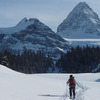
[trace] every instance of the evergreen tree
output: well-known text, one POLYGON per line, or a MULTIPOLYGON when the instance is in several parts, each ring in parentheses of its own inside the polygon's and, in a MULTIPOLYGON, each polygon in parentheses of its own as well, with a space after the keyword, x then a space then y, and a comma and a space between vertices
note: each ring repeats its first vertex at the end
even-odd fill
POLYGON ((89 47, 89 46, 81 48, 82 47, 77 46, 76 48, 71 48, 70 51, 69 51, 65 54, 61 55, 61 58, 57 61, 56 65, 59 69, 60 67, 60 71, 62 72, 73 73, 79 73, 90 72, 97 67, 100 63, 100 49, 99 47, 93 48, 95 47, 89 47))

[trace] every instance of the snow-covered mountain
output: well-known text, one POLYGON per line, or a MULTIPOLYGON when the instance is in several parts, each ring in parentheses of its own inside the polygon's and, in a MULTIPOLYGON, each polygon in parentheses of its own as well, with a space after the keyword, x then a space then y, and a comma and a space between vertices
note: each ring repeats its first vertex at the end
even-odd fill
POLYGON ((99 40, 100 36, 100 20, 97 14, 90 8, 88 4, 84 2, 80 2, 79 4, 75 6, 75 7, 70 13, 64 21, 58 26, 57 30, 57 34, 58 34, 65 38, 76 39, 94 39, 98 38, 99 40))
POLYGON ((55 33, 47 26, 38 20, 39 19, 34 18, 30 18, 30 19, 25 18, 21 20, 16 26, 8 28, 0 28, 0 51, 9 50, 11 52, 19 52, 17 51, 23 52, 24 49, 37 51, 40 50, 46 53, 50 53, 52 56, 56 56, 61 52, 65 50, 65 52, 68 48, 68 42, 65 41, 65 40, 55 33))

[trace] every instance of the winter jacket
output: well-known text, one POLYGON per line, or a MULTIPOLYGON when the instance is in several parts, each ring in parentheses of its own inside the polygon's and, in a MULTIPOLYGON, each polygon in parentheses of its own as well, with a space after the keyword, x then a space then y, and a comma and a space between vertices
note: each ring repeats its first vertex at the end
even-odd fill
POLYGON ((66 83, 70 85, 68 86, 76 86, 76 82, 74 78, 72 77, 73 78, 69 78, 69 79, 66 83))

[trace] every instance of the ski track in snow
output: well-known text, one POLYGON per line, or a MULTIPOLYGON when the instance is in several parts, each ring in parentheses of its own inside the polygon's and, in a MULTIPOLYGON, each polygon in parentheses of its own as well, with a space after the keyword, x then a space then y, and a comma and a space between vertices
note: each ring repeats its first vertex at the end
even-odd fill
POLYGON ((70 90, 66 89, 66 93, 62 96, 61 100, 84 100, 84 93, 87 89, 88 88, 84 86, 79 82, 77 82, 76 89, 76 95, 75 99, 70 99, 69 95, 69 91, 70 90))

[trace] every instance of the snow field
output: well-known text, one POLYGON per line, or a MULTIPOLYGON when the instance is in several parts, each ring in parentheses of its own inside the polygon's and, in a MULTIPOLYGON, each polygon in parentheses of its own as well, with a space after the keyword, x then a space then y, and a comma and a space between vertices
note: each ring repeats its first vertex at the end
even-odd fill
MULTIPOLYGON (((66 82, 68 79, 70 74, 33 74, 29 75, 16 72, 9 69, 4 66, 0 65, 0 100, 69 100, 69 88, 67 84, 66 86, 66 82)), ((77 84, 76 91, 76 99, 74 100, 99 100, 100 98, 100 73, 93 74, 89 73, 90 74, 73 74, 76 80, 78 85, 77 84)))

